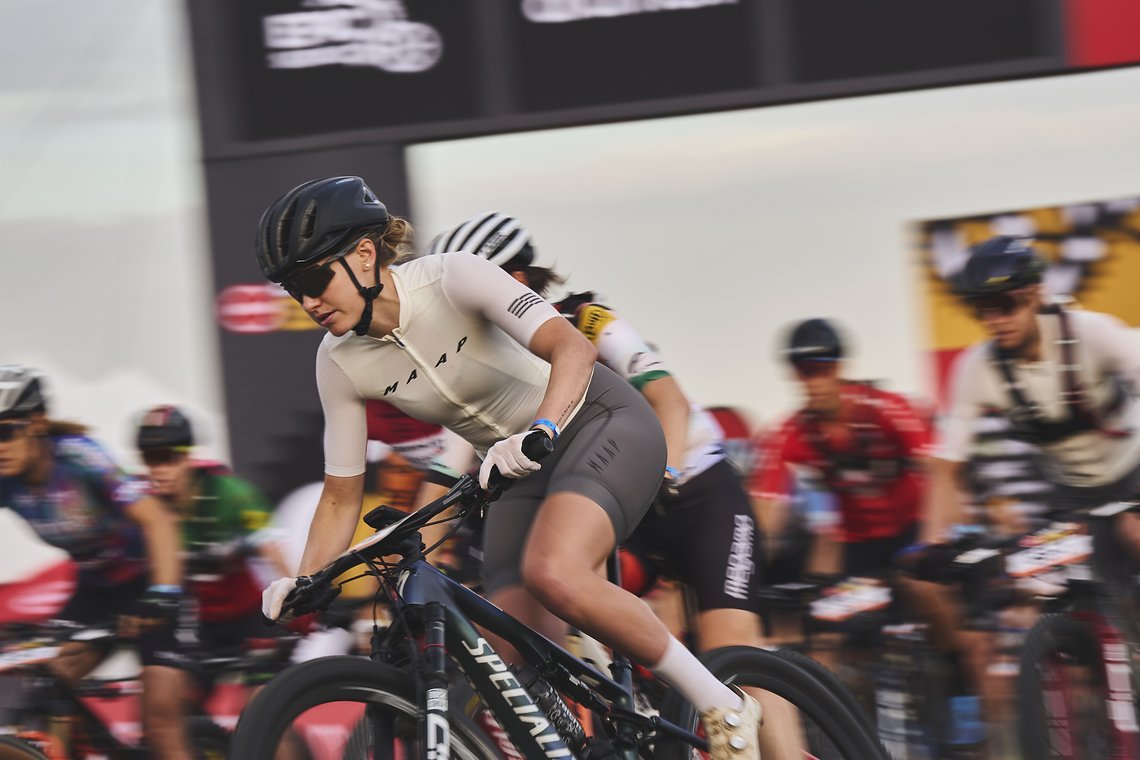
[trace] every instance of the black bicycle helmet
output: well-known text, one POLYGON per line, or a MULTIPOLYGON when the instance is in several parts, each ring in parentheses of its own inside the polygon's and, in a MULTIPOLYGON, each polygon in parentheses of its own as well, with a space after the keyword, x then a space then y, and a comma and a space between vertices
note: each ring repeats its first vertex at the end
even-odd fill
POLYGON ((21 365, 0 365, 0 419, 19 418, 37 412, 46 412, 47 403, 41 375, 37 370, 21 365))
POLYGON ((975 298, 1003 293, 1040 283, 1046 266, 1044 260, 1040 258, 1024 238, 1008 236, 996 236, 972 247, 969 258, 961 271, 954 277, 953 286, 958 296, 965 298, 975 298))
POLYGON ((458 251, 466 251, 479 256, 509 271, 523 269, 532 263, 535 253, 528 230, 517 219, 498 212, 488 212, 475 216, 456 227, 440 234, 432 241, 427 250, 428 255, 458 251))
POLYGON ((844 349, 839 333, 829 321, 821 318, 812 318, 799 323, 790 331, 784 354, 785 359, 792 364, 802 361, 821 360, 837 360, 843 357, 844 349))
POLYGON ((360 177, 340 176, 309 181, 294 188, 279 198, 266 209, 259 223, 256 244, 257 260, 263 274, 270 281, 280 283, 300 267, 339 251, 353 242, 352 238, 370 232, 384 232, 390 219, 386 207, 360 177))
POLYGON ((194 446, 194 438, 191 424, 184 414, 176 407, 168 405, 153 407, 143 414, 138 428, 136 443, 139 450, 155 448, 188 447, 194 446))

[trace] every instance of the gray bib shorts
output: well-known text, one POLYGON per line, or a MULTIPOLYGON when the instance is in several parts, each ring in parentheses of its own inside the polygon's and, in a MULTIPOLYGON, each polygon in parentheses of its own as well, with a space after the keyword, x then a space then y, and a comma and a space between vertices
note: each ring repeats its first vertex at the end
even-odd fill
POLYGON ((655 413, 638 391, 605 366, 597 364, 581 410, 561 434, 551 455, 542 461, 540 470, 517 481, 488 509, 484 531, 484 586, 487 594, 522 583, 520 562, 532 522, 542 502, 550 494, 566 491, 580 494, 600 505, 608 515, 619 543, 630 535, 657 496, 662 480, 667 457, 664 435, 655 413))

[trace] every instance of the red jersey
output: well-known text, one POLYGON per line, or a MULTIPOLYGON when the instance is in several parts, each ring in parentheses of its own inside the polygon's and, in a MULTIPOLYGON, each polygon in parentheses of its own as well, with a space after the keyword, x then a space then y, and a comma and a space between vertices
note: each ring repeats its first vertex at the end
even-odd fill
POLYGON ((915 522, 926 479, 915 464, 928 455, 932 440, 931 424, 904 397, 858 383, 845 383, 841 389, 841 426, 822 426, 817 417, 805 409, 795 414, 760 442, 759 463, 752 475, 751 490, 754 496, 765 498, 787 498, 792 488, 791 465, 798 465, 815 469, 829 490, 836 494, 841 516, 841 541, 858 542, 898 535, 915 522))
POLYGON ((405 414, 386 401, 371 399, 365 403, 367 422, 367 436, 369 440, 379 441, 391 445, 401 444, 439 434, 442 429, 441 425, 423 422, 405 414))

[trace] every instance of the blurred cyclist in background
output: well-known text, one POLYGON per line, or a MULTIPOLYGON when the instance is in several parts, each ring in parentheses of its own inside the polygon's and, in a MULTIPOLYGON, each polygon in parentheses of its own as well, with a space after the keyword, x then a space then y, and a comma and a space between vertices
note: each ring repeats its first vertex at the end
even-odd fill
MULTIPOLYGON (((665 479, 657 501, 622 547, 638 555, 653 568, 691 585, 697 598, 697 641, 701 651, 732 645, 762 646, 764 642, 755 603, 761 543, 752 511, 738 472, 727 460, 721 428, 712 416, 689 400, 664 361, 630 324, 607 306, 597 303, 594 292, 574 293, 554 305, 597 348, 599 360, 638 390, 653 408, 664 431, 667 447, 665 479)), ((543 296, 565 280, 551 269, 534 265, 536 251, 528 230, 516 219, 495 211, 479 215, 437 236, 428 247, 428 255, 465 251, 495 263, 524 285, 543 296)), ((774 730, 761 732, 761 755, 766 758, 800 757, 798 743, 782 749, 774 730)), ((768 727, 779 726, 778 706, 760 693, 768 727)), ((634 569, 627 561, 622 569, 634 569)))
MULTIPOLYGON (((941 446, 932 459, 930 501, 921 539, 931 545, 948 539, 956 526, 968 520, 959 484, 976 438, 979 418, 988 410, 999 410, 1009 422, 1012 436, 1042 448, 1047 475, 1057 486, 1055 503, 1067 512, 1135 498, 1140 477, 1140 407, 1134 395, 1140 384, 1140 343, 1127 327, 1110 315, 1068 309, 1046 297, 1041 288, 1046 262, 1022 239, 998 235, 973 247, 966 264, 953 281, 954 291, 990 336, 964 351, 955 361, 949 389, 949 407, 941 419, 941 446)), ((1124 513, 1095 537, 1097 566, 1126 584, 1131 582, 1140 554, 1140 517, 1124 513)), ((925 596, 926 613, 937 630, 958 630, 961 614, 942 588, 925 596)), ((962 654, 972 651, 966 663, 977 687, 983 685, 990 647, 980 634, 958 631, 962 654)))
POLYGON ((190 596, 196 601, 199 645, 207 653, 239 646, 248 639, 267 635, 260 613, 261 585, 255 578, 247 560, 256 556, 270 565, 275 576, 291 572, 268 526, 270 514, 264 498, 253 485, 229 472, 223 465, 193 459, 191 454, 195 441, 190 421, 177 407, 164 405, 152 408, 141 415, 135 443, 148 472, 152 493, 177 515, 180 522, 185 575, 190 596))
MULTIPOLYGON (((844 576, 894 577, 894 555, 911 546, 919 536, 922 503, 926 495, 928 458, 932 449, 931 423, 905 397, 843 378, 845 347, 837 328, 826 319, 814 318, 797 323, 789 332, 783 354, 804 394, 804 407, 784 421, 776 433, 766 438, 752 488, 758 499, 757 507, 779 534, 788 520, 793 468, 808 468, 834 497, 838 507, 839 567, 816 567, 812 570, 841 571, 844 576)), ((954 742, 968 744, 981 742, 979 692, 982 682, 976 675, 985 643, 953 626, 931 625, 930 640, 946 657, 955 679, 950 684, 954 742)), ((944 619, 922 602, 930 594, 945 595, 943 588, 895 576, 892 580, 923 619, 942 623, 944 619)))
MULTIPOLYGON (((86 436, 84 427, 49 419, 43 380, 37 371, 18 365, 0 366, 0 503, 15 510, 49 543, 67 551, 80 566, 78 590, 59 617, 85 626, 108 626, 121 618, 125 635, 137 637, 142 661, 143 718, 149 747, 157 757, 190 758, 181 721, 182 676, 178 667, 183 664, 175 636, 182 600, 178 525, 174 514, 155 498, 147 496, 143 483, 128 478, 97 443, 86 436)), ((103 654, 87 644, 72 641, 64 646, 54 670, 59 677, 73 683, 97 665, 103 654)))
POLYGON ((751 490, 759 497, 758 509, 778 536, 786 523, 794 467, 809 468, 837 499, 840 517, 841 569, 846 576, 873 574, 891 569, 893 554, 914 542, 926 479, 924 465, 931 443, 931 426, 905 397, 875 388, 872 384, 850 381, 843 377, 844 344, 836 328, 829 321, 817 318, 799 322, 789 333, 783 355, 804 392, 804 407, 781 423, 776 432, 764 438, 751 490))
MULTIPOLYGON (((941 540, 950 526, 963 519, 963 505, 955 485, 974 439, 977 419, 987 409, 999 410, 1009 421, 1013 436, 1042 447, 1048 478, 1056 484, 1061 509, 1074 510, 1135 499, 1140 481, 1140 404, 1135 396, 1140 388, 1140 343, 1132 330, 1110 315, 1065 307, 1044 295, 1041 284, 1046 262, 1023 240, 1001 235, 976 245, 954 284, 957 295, 983 326, 990 337, 964 351, 955 362, 949 393, 949 409, 943 420, 943 445, 934 462, 931 515, 923 538, 929 541, 941 540)), ((1128 582, 1140 564, 1140 515, 1124 514, 1116 518, 1107 534, 1098 536, 1097 550, 1106 568, 1128 582)))

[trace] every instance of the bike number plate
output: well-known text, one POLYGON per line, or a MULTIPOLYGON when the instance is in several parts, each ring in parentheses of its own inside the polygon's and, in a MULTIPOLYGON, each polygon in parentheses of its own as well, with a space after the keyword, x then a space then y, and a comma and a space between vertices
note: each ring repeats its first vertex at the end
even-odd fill
POLYGON ((1092 536, 1072 533, 1038 545, 1027 548, 1012 554, 1007 558, 1007 571, 1011 577, 1022 578, 1042 574, 1061 566, 1082 562, 1088 559, 1092 553, 1092 536))
POLYGON ((892 600, 890 588, 870 579, 852 578, 834 587, 834 591, 811 603, 811 615, 817 619, 832 622, 845 621, 861 613, 887 608, 892 600))

